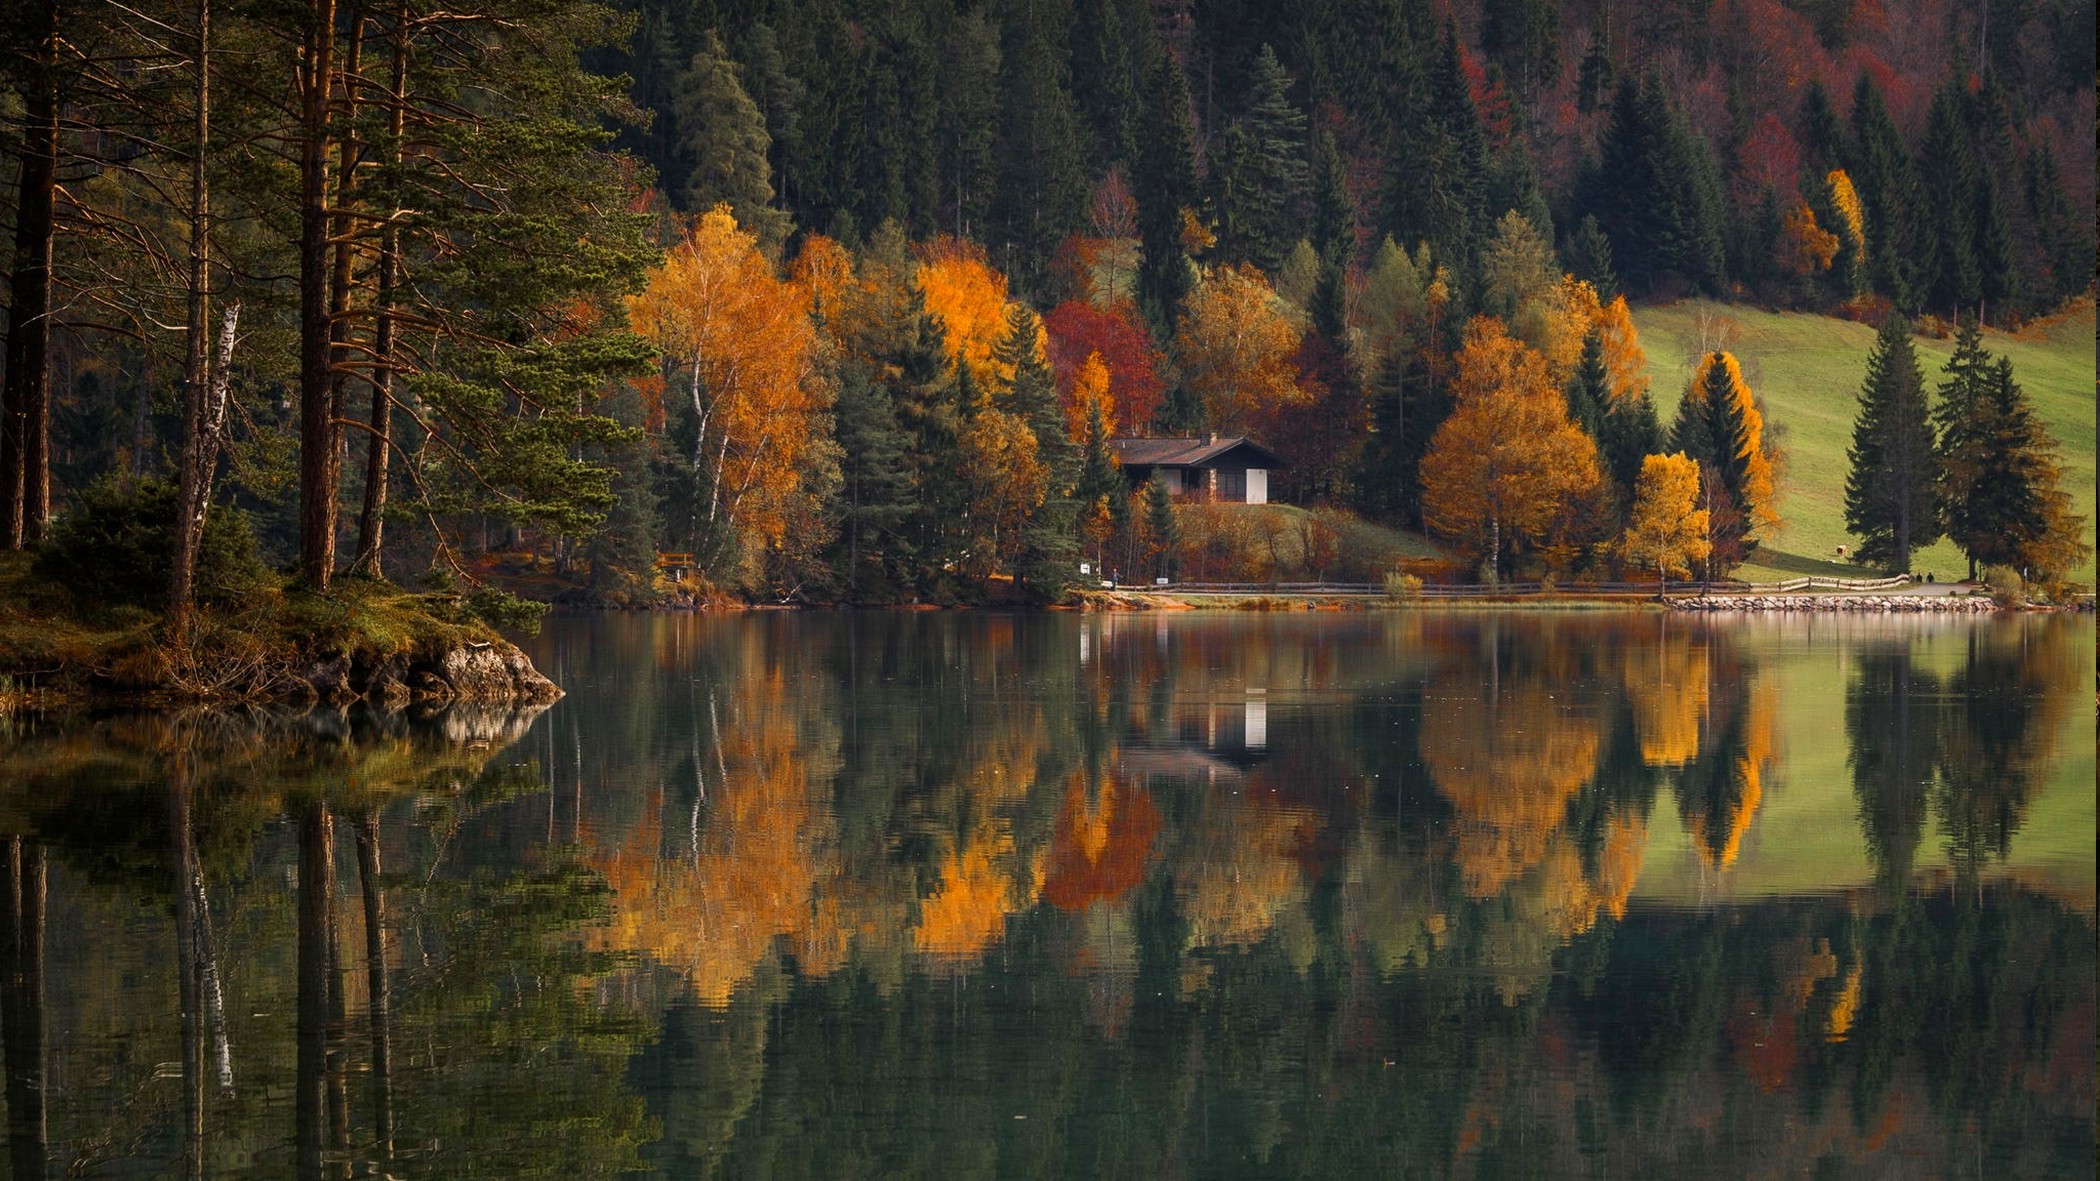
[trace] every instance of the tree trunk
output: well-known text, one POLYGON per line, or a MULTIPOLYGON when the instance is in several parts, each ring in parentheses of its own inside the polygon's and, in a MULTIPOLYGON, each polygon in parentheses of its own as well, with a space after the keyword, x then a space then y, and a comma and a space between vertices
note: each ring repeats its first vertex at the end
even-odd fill
POLYGON ((331 282, 329 187, 329 122, 334 74, 335 0, 312 0, 299 68, 301 115, 300 176, 300 492, 301 574, 312 590, 326 591, 333 573, 340 459, 340 432, 336 422, 332 368, 334 335, 330 324, 331 282))
MULTIPOLYGON (((382 554, 392 441, 391 422, 393 409, 395 324, 392 309, 399 273, 399 227, 391 216, 383 230, 378 271, 373 356, 372 398, 369 415, 363 503, 360 516, 358 550, 351 569, 356 573, 373 578, 383 577, 382 554)), ((396 5, 390 37, 391 67, 388 122, 390 136, 389 163, 398 166, 401 159, 400 144, 405 118, 408 20, 405 3, 396 5)))
POLYGON ((229 400, 230 369, 241 306, 237 301, 223 310, 216 356, 210 364, 201 401, 193 410, 186 408, 184 448, 168 620, 170 642, 178 646, 187 642, 187 634, 193 612, 195 560, 200 549, 229 400))
POLYGON ((334 900, 333 819, 326 805, 317 801, 309 804, 301 823, 297 937, 295 1130, 297 1173, 301 1179, 321 1178, 328 1113, 324 1083, 331 1020, 330 987, 334 900))
POLYGON ((202 533, 216 449, 205 457, 209 347, 210 292, 208 288, 210 195, 207 166, 210 140, 210 0, 196 0, 195 22, 193 142, 191 156, 191 194, 183 426, 178 502, 168 596, 167 639, 178 650, 188 643, 194 596, 194 567, 202 533))
POLYGON ((392 1161, 394 1134, 391 1050, 390 992, 386 958, 385 898, 382 885, 378 819, 375 813, 367 813, 359 821, 357 843, 366 935, 366 957, 372 1049, 371 1067, 374 1087, 375 1150, 381 1162, 392 1161))
POLYGON ((46 883, 44 851, 32 840, 17 836, 0 843, 0 947, 0 1045, 4 1045, 9 1154, 13 1177, 41 1179, 48 1174, 44 1033, 44 932, 46 883))
POLYGON ((23 132, 19 153, 18 197, 6 348, 4 385, 0 385, 0 549, 18 549, 41 540, 49 513, 48 471, 50 275, 53 257, 57 113, 58 3, 50 0, 28 5, 36 56, 25 72, 23 132))

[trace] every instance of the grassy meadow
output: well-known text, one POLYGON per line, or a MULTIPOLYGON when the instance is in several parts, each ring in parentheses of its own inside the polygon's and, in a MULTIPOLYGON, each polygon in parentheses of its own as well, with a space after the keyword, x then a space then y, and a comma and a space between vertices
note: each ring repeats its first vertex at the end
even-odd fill
MULTIPOLYGON (((1752 389, 1762 397, 1786 456, 1779 485, 1783 533, 1761 547, 1739 575, 1752 580, 1770 580, 1810 573, 1857 576, 1858 567, 1835 560, 1836 546, 1854 544, 1845 527, 1842 504, 1856 401, 1875 331, 1866 325, 1812 314, 1767 312, 1750 307, 1694 300, 1635 310, 1635 320, 1648 358, 1651 389, 1667 427, 1705 341, 1735 352, 1752 389)), ((2086 520, 2087 540, 2093 542, 2095 517, 2095 313, 2088 299, 2064 315, 2014 334, 1986 330, 1984 344, 1994 355, 2010 356, 2016 375, 2059 445, 2064 488, 2086 520)), ((1944 540, 1916 555, 1915 568, 1949 579, 1966 573, 1966 562, 1958 548, 1944 540)), ((1954 342, 1920 337, 1915 340, 1928 391, 1935 391, 1954 342)), ((2095 579, 2090 558, 2072 577, 2089 586, 2095 579)))

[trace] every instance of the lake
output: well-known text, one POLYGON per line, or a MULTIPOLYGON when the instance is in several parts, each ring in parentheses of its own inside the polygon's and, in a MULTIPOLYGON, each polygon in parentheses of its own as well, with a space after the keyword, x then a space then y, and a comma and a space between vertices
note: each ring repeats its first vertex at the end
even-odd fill
POLYGON ((0 721, 0 1022, 11 1177, 790 1177, 2091 1177, 2095 1155, 2095 629, 2090 615, 1976 621, 1849 616, 1729 620, 1642 613, 631 614, 552 619, 527 651, 569 694, 543 713, 464 709, 431 716, 198 712, 0 721))

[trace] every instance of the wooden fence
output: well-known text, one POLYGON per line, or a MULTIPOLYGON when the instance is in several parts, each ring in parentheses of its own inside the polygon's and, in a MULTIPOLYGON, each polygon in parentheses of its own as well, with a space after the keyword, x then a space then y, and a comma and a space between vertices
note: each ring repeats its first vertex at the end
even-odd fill
MULTIPOLYGON (((1461 584, 1424 584, 1410 595, 1425 599, 1470 599, 1537 596, 1543 594, 1582 596, 1655 596, 1658 592, 1657 582, 1546 584, 1538 582, 1513 582, 1493 585, 1461 584)), ((1117 585, 1115 591, 1127 593, 1276 595, 1283 596, 1384 596, 1392 593, 1381 583, 1315 582, 1179 582, 1162 585, 1117 585)), ((1791 593, 1815 589, 1865 591, 1889 589, 1910 583, 1908 574, 1879 579, 1845 579, 1811 576, 1771 583, 1753 583, 1731 580, 1710 582, 1672 581, 1662 585, 1663 592, 1671 595, 1791 593)))

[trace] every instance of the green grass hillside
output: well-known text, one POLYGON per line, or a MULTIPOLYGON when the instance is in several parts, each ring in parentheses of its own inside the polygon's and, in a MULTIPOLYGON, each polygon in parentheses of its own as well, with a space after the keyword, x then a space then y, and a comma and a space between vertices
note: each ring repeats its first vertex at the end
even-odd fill
MULTIPOLYGON (((1812 314, 1768 312, 1745 306, 1687 301, 1635 311, 1658 409, 1666 425, 1677 407, 1703 340, 1718 339, 1741 360, 1747 382, 1761 395, 1787 455, 1782 475, 1780 509, 1786 529, 1741 570, 1744 578, 1765 579, 1858 570, 1834 560, 1836 546, 1854 544, 1843 523, 1843 495, 1856 399, 1875 331, 1865 325, 1812 314)), ((2064 469, 2063 486, 2086 521, 2088 543, 2093 540, 2095 493, 2095 314, 2090 301, 2061 319, 2016 335, 1986 331, 1985 348, 2011 359, 2015 373, 2057 441, 2064 469)), ((1967 565, 1958 548, 1944 541, 1918 554, 1916 566, 1948 578, 1964 573, 1967 565)), ((1936 389, 1953 341, 1915 340, 1929 391, 1936 389)), ((2091 585, 2095 566, 2090 559, 2073 577, 2091 585)))

